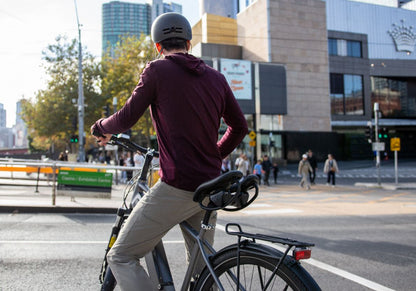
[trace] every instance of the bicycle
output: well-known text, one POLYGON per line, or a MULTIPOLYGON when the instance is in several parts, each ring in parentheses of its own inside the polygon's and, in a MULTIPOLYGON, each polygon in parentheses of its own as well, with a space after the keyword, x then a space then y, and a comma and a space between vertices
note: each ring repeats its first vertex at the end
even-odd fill
MULTIPOLYGON (((181 288, 182 291, 189 290, 257 290, 320 290, 319 286, 306 270, 300 265, 300 260, 310 258, 313 244, 274 236, 244 232, 239 224, 233 223, 227 224, 225 228, 227 235, 237 236, 237 243, 225 247, 217 252, 204 238, 204 234, 214 228, 209 223, 209 218, 213 211, 221 210, 230 211, 238 211, 250 205, 258 196, 258 176, 252 175, 243 178, 240 171, 230 171, 216 178, 201 185, 196 189, 193 199, 205 210, 205 215, 199 232, 185 222, 180 223, 184 230, 190 234, 195 242, 181 288), (200 255, 205 262, 205 266, 199 276, 193 278, 194 269, 200 255), (266 245, 256 242, 263 241, 285 245, 287 249, 283 252, 266 245)), ((152 159, 159 156, 157 151, 139 146, 131 141, 124 135, 113 135, 109 143, 121 146, 131 151, 137 151, 145 155, 145 160, 143 168, 132 180, 132 184, 128 185, 124 194, 122 206, 118 209, 116 218, 105 254, 100 274, 101 290, 114 290, 116 281, 107 263, 106 256, 114 243, 120 230, 131 211, 143 195, 149 190, 148 181, 148 175, 152 167, 152 159), (128 206, 125 199, 132 193, 131 201, 128 206)), ((175 290, 171 273, 162 241, 160 241, 152 252, 145 256, 148 273, 152 281, 159 290, 175 290)))

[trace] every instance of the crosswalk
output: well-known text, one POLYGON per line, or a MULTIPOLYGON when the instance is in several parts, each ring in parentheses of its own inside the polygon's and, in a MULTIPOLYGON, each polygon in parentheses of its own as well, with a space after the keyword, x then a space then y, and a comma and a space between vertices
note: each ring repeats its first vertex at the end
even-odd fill
MULTIPOLYGON (((336 174, 336 177, 341 178, 352 178, 350 179, 358 178, 356 179, 365 178, 377 178, 379 174, 375 173, 343 173, 341 172, 336 174)), ((398 173, 398 178, 403 178, 410 179, 414 178, 416 183, 416 174, 414 173, 398 173)), ((395 178, 395 173, 384 173, 379 175, 382 178, 395 178)), ((327 178, 327 174, 321 173, 320 174, 316 174, 316 178, 327 178)), ((297 178, 298 176, 297 174, 291 173, 290 176, 292 178, 297 178)))

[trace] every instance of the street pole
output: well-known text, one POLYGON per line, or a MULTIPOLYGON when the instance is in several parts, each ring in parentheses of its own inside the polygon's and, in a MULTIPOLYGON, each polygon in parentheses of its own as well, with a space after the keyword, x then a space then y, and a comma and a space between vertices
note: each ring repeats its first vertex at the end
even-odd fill
POLYGON ((394 159, 395 159, 394 164, 395 166, 394 165, 395 171, 395 184, 398 185, 398 152, 396 149, 394 152, 394 159))
MULTIPOLYGON (((113 112, 116 113, 117 111, 117 104, 118 102, 117 97, 113 97, 113 103, 112 101, 113 107, 113 112)), ((117 165, 119 160, 118 155, 118 148, 119 147, 115 146, 116 147, 115 152, 115 164, 117 165)), ((118 184, 118 172, 116 168, 115 173, 115 182, 117 186, 118 184)))
POLYGON ((78 123, 79 121, 78 128, 79 143, 78 158, 79 162, 85 162, 85 157, 84 146, 85 142, 84 135, 84 98, 83 94, 82 59, 82 55, 81 32, 81 26, 79 22, 78 14, 77 9, 76 0, 74 0, 75 7, 77 20, 79 39, 79 43, 78 66, 78 123))
MULTIPOLYGON (((376 103, 374 103, 374 107, 375 123, 375 142, 377 146, 379 142, 378 131, 378 123, 379 105, 376 101, 376 103)), ((376 148, 376 159, 377 177, 377 181, 378 185, 381 185, 380 176, 380 152, 378 148, 376 148)))

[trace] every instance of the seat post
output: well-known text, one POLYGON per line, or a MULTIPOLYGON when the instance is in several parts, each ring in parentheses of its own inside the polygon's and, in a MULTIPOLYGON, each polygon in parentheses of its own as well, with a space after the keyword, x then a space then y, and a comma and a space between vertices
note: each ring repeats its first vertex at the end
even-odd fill
POLYGON ((210 229, 210 227, 213 227, 209 225, 209 221, 212 213, 212 210, 206 210, 203 220, 201 222, 201 228, 206 229, 210 229))

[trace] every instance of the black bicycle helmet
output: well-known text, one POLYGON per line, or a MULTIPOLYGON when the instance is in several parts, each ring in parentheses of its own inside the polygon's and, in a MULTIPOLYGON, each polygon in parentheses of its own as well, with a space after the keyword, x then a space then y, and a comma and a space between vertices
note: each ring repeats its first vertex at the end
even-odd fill
POLYGON ((170 12, 161 15, 156 18, 153 23, 151 29, 151 33, 152 39, 154 43, 159 43, 167 39, 172 38, 179 38, 187 40, 192 40, 192 29, 187 19, 182 15, 178 13, 170 12))

